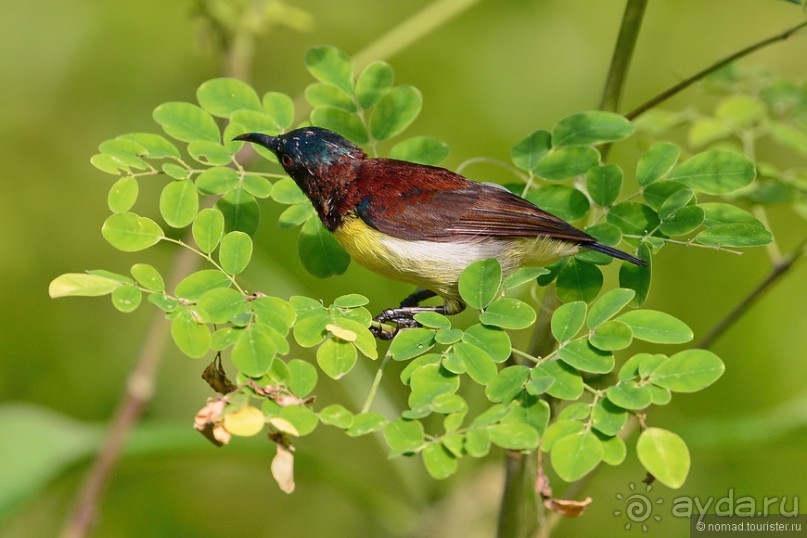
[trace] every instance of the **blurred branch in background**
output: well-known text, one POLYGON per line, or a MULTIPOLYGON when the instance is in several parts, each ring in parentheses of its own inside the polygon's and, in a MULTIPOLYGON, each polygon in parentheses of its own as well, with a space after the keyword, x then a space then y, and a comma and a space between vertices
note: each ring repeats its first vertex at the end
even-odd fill
POLYGON ((807 26, 807 20, 771 37, 764 39, 722 59, 655 96, 624 115, 629 119, 634 119, 648 110, 658 105, 687 88, 708 75, 733 62, 756 51, 774 43, 788 39, 795 34, 801 29, 807 26))
POLYGON ((629 0, 626 6, 606 81, 601 100, 600 110, 617 112, 635 47, 648 0, 629 0))
POLYGON ((788 255, 782 259, 776 261, 768 275, 721 320, 698 342, 697 347, 706 349, 710 347, 733 325, 778 281, 784 277, 803 256, 807 247, 807 239, 805 239, 788 255))

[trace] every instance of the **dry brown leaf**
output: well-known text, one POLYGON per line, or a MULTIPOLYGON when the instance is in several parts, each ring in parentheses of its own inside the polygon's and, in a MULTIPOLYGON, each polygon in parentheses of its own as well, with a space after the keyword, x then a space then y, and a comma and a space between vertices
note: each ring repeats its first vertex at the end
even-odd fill
POLYGON ((294 458, 291 447, 288 448, 282 444, 277 443, 277 452, 271 463, 271 473, 281 490, 288 494, 292 493, 295 488, 293 470, 294 458))

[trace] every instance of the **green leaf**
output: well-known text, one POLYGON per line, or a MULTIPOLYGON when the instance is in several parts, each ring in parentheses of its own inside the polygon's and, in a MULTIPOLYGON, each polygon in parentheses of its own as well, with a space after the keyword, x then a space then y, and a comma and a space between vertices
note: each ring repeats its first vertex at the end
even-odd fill
POLYGON ((297 319, 297 315, 295 311, 289 303, 277 297, 270 297, 261 297, 252 299, 251 305, 256 317, 256 321, 261 324, 267 325, 272 327, 285 336, 297 319))
POLYGON ((706 245, 716 245, 726 247, 737 247, 739 248, 761 246, 771 243, 773 240, 771 233, 764 228, 753 224, 741 224, 717 224, 699 233, 695 238, 695 242, 706 245))
POLYGON ((163 232, 159 225, 149 218, 132 213, 116 213, 107 218, 102 227, 102 235, 112 246, 121 251, 130 252, 143 250, 159 242, 164 236, 163 232))
POLYGON ((458 466, 458 462, 455 456, 445 447, 440 443, 434 442, 427 445, 421 453, 424 465, 427 471, 432 478, 439 480, 444 479, 456 472, 458 466))
POLYGON ((639 437, 636 448, 638 457, 645 469, 661 483, 673 489, 679 488, 684 484, 690 468, 690 455, 685 442, 677 435, 666 430, 651 427, 645 430, 639 437))
POLYGON ((311 219, 305 223, 301 231, 298 242, 298 253, 305 268, 313 275, 322 278, 338 275, 345 272, 350 262, 350 257, 323 226, 319 219, 311 219))
POLYGON ((212 289, 218 288, 229 287, 231 283, 229 276, 217 270, 210 269, 198 271, 189 275, 177 284, 175 291, 175 295, 180 298, 186 299, 191 301, 199 299, 203 294, 212 289))
POLYGON ((211 253, 218 245, 224 233, 224 228, 225 222, 223 214, 217 209, 213 208, 206 208, 200 211, 193 223, 192 231, 195 242, 201 251, 207 254, 211 253))
POLYGON ((628 348, 632 342, 633 336, 631 328, 622 321, 612 320, 603 323, 595 328, 589 339, 590 343, 598 349, 605 351, 613 351, 628 348))
POLYGON ((443 328, 437 331, 435 335, 435 341, 441 344, 448 345, 453 344, 461 340, 464 334, 462 330, 458 329, 443 328))
POLYGON ((173 340, 179 349, 185 354, 192 358, 199 358, 205 355, 210 348, 211 338, 210 332, 207 326, 196 322, 193 315, 187 309, 183 309, 178 311, 171 321, 171 335, 173 340))
POLYGON ((288 95, 278 92, 268 92, 263 95, 262 103, 263 109, 266 115, 273 121, 278 132, 281 132, 287 129, 292 125, 294 118, 294 104, 292 99, 288 95))
POLYGON ((313 206, 310 203, 306 202, 307 203, 295 204, 285 209, 278 218, 278 226, 281 228, 289 228, 299 226, 303 224, 310 219, 316 216, 313 206))
POLYGON ((599 164, 600 160, 600 154, 596 149, 586 146, 580 147, 568 147, 554 148, 542 157, 534 169, 535 174, 547 180, 562 180, 574 176, 585 174, 588 169, 599 164))
POLYGON ((682 321, 664 312, 652 310, 635 310, 624 313, 616 319, 625 323, 631 328, 634 337, 649 342, 665 344, 678 344, 691 341, 693 337, 691 329, 682 321))
POLYGON ((465 441, 465 450, 471 457, 478 458, 484 457, 489 453, 491 443, 486 429, 482 428, 472 428, 467 431, 465 441))
POLYGON ((593 303, 589 311, 587 326, 592 330, 615 315, 626 306, 635 296, 635 291, 631 289, 621 288, 616 288, 606 292, 598 299, 593 303))
POLYGON ((552 139, 554 147, 590 145, 621 140, 631 135, 635 129, 629 120, 615 113, 600 111, 589 111, 570 115, 560 120, 555 126, 552 133, 552 139))
POLYGON ((626 410, 615 405, 609 399, 599 398, 593 408, 591 414, 592 425, 596 429, 606 435, 617 435, 622 429, 627 422, 628 414, 626 410))
POLYGON ((408 420, 399 418, 387 424, 384 429, 383 434, 386 441, 394 453, 402 453, 414 452, 421 448, 425 442, 425 434, 422 424, 416 420, 408 420))
POLYGON ((587 403, 579 402, 577 403, 573 403, 563 408, 557 416, 557 420, 587 420, 591 411, 591 405, 587 403))
POLYGON ((615 361, 613 355, 609 352, 602 351, 592 346, 585 340, 576 340, 559 349, 558 355, 561 360, 573 367, 581 371, 599 374, 609 373, 613 370, 615 361))
POLYGON ((273 183, 271 195, 272 199, 281 204, 289 205, 294 204, 307 203, 308 199, 306 196, 293 180, 289 178, 285 178, 273 183))
POLYGON ((355 93, 356 99, 361 107, 366 110, 378 103, 379 101, 393 86, 394 74, 392 67, 388 63, 381 61, 375 61, 366 66, 362 72, 357 78, 355 86, 355 93))
POLYGON ((556 309, 551 318, 551 331, 556 340, 562 343, 572 339, 581 329, 586 318, 587 306, 584 301, 575 301, 561 305, 556 309))
POLYGON ((533 281, 538 277, 549 273, 548 269, 541 267, 522 267, 514 272, 504 279, 502 286, 504 290, 508 290, 513 289, 525 283, 533 281))
POLYGON ((689 393, 699 391, 715 382, 723 374, 725 367, 719 357, 707 350, 691 349, 675 354, 653 371, 649 378, 652 383, 675 392, 689 393))
POLYGON ((215 288, 204 293, 199 299, 197 304, 198 308, 204 312, 204 318, 207 323, 220 324, 227 323, 240 314, 247 311, 249 305, 242 294, 231 288, 215 288))
POLYGON ((314 83, 307 86, 304 93, 307 101, 315 108, 326 107, 339 109, 351 113, 355 113, 357 109, 353 96, 341 89, 331 85, 323 83, 314 83))
POLYGON ((502 369, 495 378, 488 385, 485 391, 487 398, 492 402, 503 402, 507 403, 515 397, 524 387, 529 378, 530 372, 527 367, 519 365, 514 365, 502 369))
POLYGON ((423 406, 428 406, 439 396, 446 394, 453 394, 458 390, 460 383, 459 377, 441 368, 439 364, 435 363, 423 365, 412 372, 409 383, 410 387, 410 394, 408 399, 408 403, 411 409, 416 409, 423 406))
POLYGON ((153 112, 153 117, 166 133, 176 139, 185 142, 191 142, 197 140, 205 140, 213 142, 220 142, 219 128, 211 115, 195 105, 183 102, 170 102, 159 105, 153 112))
POLYGON ((647 262, 647 266, 639 266, 628 263, 623 263, 620 268, 619 275, 619 285, 623 288, 628 288, 635 292, 635 296, 633 302, 634 306, 640 306, 646 301, 649 291, 651 282, 652 264, 650 249, 644 242, 638 246, 637 257, 647 262))
POLYGON ((694 192, 688 188, 682 188, 671 193, 658 208, 658 216, 663 221, 667 219, 677 210, 685 207, 696 201, 694 192))
POLYGON ((575 259, 571 259, 560 271, 557 278, 556 290, 558 298, 564 302, 579 301, 577 300, 588 302, 594 299, 601 290, 603 283, 603 276, 601 270, 595 265, 575 259))
POLYGON ((552 146, 551 134, 543 129, 530 134, 511 149, 511 159, 516 166, 526 171, 533 171, 544 156, 548 153, 552 146))
POLYGON ((137 199, 139 191, 137 180, 131 176, 127 176, 121 178, 113 184, 108 194, 107 203, 110 210, 115 213, 120 213, 128 211, 132 208, 137 199))
POLYGON ((659 230, 663 233, 672 237, 685 235, 693 231, 701 225, 704 221, 704 211, 699 207, 694 205, 680 208, 674 211, 667 217, 663 219, 659 230))
POLYGON ((257 203, 254 197, 242 189, 238 188, 225 193, 216 203, 216 208, 224 215, 225 221, 225 231, 241 231, 251 236, 254 235, 258 228, 260 220, 260 211, 257 203))
POLYGON ((657 142, 642 154, 637 164, 636 173, 636 177, 637 183, 641 186, 646 186, 665 177, 675 165, 680 155, 680 148, 675 144, 668 142, 657 142))
POLYGON ((343 406, 338 404, 331 404, 322 409, 318 414, 320 420, 323 424, 335 426, 342 429, 346 429, 350 427, 353 421, 353 414, 343 406))
POLYGON ((316 385, 318 376, 316 368, 308 362, 298 359, 293 359, 288 362, 287 366, 290 374, 289 388, 294 395, 300 398, 305 398, 311 393, 316 385))
POLYGON ((179 180, 186 179, 190 177, 191 171, 187 166, 183 166, 173 163, 164 163, 161 167, 162 171, 170 177, 179 180))
POLYGON ((393 146, 390 152, 390 158, 429 165, 437 165, 446 159, 450 151, 450 147, 445 143, 435 138, 424 136, 415 136, 404 140, 393 146))
POLYGON ((311 74, 320 81, 337 87, 352 95, 353 93, 353 65, 349 56, 341 50, 331 46, 316 46, 308 49, 305 53, 305 63, 306 67, 311 74))
POLYGON ((764 225, 755 217, 750 213, 737 207, 737 206, 728 203, 714 202, 697 204, 703 209, 705 216, 704 224, 709 227, 721 224, 743 224, 754 225, 764 229, 764 225))
POLYGON ((219 259, 222 269, 229 274, 239 274, 246 268, 251 258, 253 246, 251 238, 245 233, 238 231, 234 231, 225 235, 221 241, 221 245, 219 253, 219 259))
POLYGON ((226 165, 232 161, 233 156, 222 144, 206 141, 195 141, 188 144, 187 151, 190 156, 199 163, 212 166, 222 166, 226 165))
POLYGON ((779 143, 795 151, 801 155, 807 155, 807 133, 796 127, 788 124, 777 122, 770 122, 768 127, 770 136, 779 143))
POLYGON ((499 328, 486 326, 481 324, 475 324, 465 329, 462 339, 465 342, 472 344, 486 352, 495 362, 499 363, 503 362, 509 358, 511 351, 511 342, 507 333, 499 328))
POLYGON ((451 327, 451 321, 445 316, 436 312, 425 311, 427 312, 421 312, 414 315, 414 319, 423 326, 431 328, 443 329, 447 329, 451 327))
POLYGON ((129 168, 133 168, 143 170, 147 168, 146 163, 140 158, 146 154, 146 150, 139 144, 133 141, 116 138, 102 142, 99 146, 101 153, 112 157, 129 168))
POLYGON ((384 140, 395 136, 403 131, 413 122, 420 112, 422 105, 422 93, 414 87, 409 85, 402 85, 394 88, 388 92, 381 98, 371 114, 369 124, 370 132, 375 140, 384 140))
POLYGON ((687 139, 690 146, 697 148, 710 144, 723 139, 731 134, 731 126, 728 122, 710 117, 703 117, 694 120, 689 130, 687 139))
POLYGON ((164 281, 161 275, 153 266, 147 264, 139 263, 133 265, 130 270, 133 277, 145 288, 152 291, 165 291, 165 286, 164 281))
POLYGON ((369 299, 362 295, 353 293, 341 296, 335 299, 333 305, 342 308, 354 308, 358 307, 363 306, 369 303, 369 299))
POLYGON ((114 289, 111 295, 112 305, 118 310, 124 313, 130 313, 137 309, 142 300, 142 293, 139 288, 133 285, 123 285, 114 289))
POLYGON ((99 154, 92 155, 90 162, 92 165, 101 171, 113 175, 119 175, 121 172, 130 173, 131 171, 125 163, 119 159, 108 154, 99 154))
POLYGON ((596 435, 590 431, 585 431, 560 438, 554 445, 551 455, 552 466, 560 478, 568 482, 572 482, 581 478, 591 471, 603 460, 603 447, 596 435))
POLYGON ((743 94, 735 94, 724 98, 717 106, 715 110, 716 117, 729 123, 734 127, 749 127, 763 119, 767 114, 767 108, 764 102, 755 97, 743 94))
POLYGON ((495 424, 487 428, 488 435, 492 443, 502 448, 510 450, 534 450, 538 445, 540 439, 536 430, 532 427, 526 424, 513 422, 504 422, 499 424, 495 424))
POLYGON ((684 184, 697 191, 712 194, 726 194, 737 190, 750 184, 756 176, 754 164, 747 157, 732 151, 715 149, 700 153, 679 164, 670 174, 669 179, 684 184))
POLYGON ((547 453, 552 451, 557 441, 567 436, 582 433, 586 426, 581 422, 577 420, 557 420, 546 429, 541 444, 541 448, 542 452, 547 453))
POLYGON ((498 293, 502 278, 502 269, 497 259, 489 258, 471 263, 462 273, 459 280, 459 292, 464 301, 473 308, 482 309, 488 306, 495 298, 498 293))
POLYGON ((615 201, 619 194, 622 185, 623 177, 622 169, 616 164, 609 163, 602 166, 590 168, 586 174, 586 188, 594 203, 604 207, 609 206, 615 201))
POLYGON ((382 429, 387 423, 386 419, 378 413, 369 413, 361 413, 354 416, 351 425, 345 432, 351 437, 356 437, 368 434, 382 429))
POLYGON ((535 396, 545 393, 554 384, 555 380, 554 378, 546 376, 539 376, 537 377, 532 377, 526 385, 525 389, 528 394, 535 396))
POLYGON ((317 362, 324 373, 333 379, 339 379, 345 375, 354 367, 357 360, 357 350, 353 345, 347 342, 336 339, 329 339, 322 343, 318 349, 316 355, 317 362))
POLYGON ((117 288, 122 285, 120 281, 101 276, 82 273, 67 273, 59 276, 52 281, 49 286, 49 294, 51 298, 57 298, 71 296, 82 296, 89 297, 106 295, 111 293, 117 288))
POLYGON ((315 429, 319 422, 317 415, 308 407, 300 404, 282 407, 278 416, 286 420, 292 424, 296 430, 299 436, 309 435, 315 429))
POLYGON ((204 109, 214 116, 227 118, 235 111, 243 109, 262 111, 260 99, 254 89, 246 83, 236 78, 215 78, 201 84, 196 93, 197 100, 204 109))
POLYGON ((571 221, 579 219, 583 217, 588 213, 590 206, 588 199, 582 192, 574 188, 562 185, 551 185, 532 190, 527 194, 526 198, 537 206, 546 211, 565 220, 571 221))
POLYGON ((496 377, 497 369, 495 364, 488 354, 481 349, 471 344, 460 342, 453 346, 452 353, 458 357, 464 364, 468 375, 476 382, 485 386, 496 377))
POLYGON ((531 375, 532 379, 547 377, 552 378, 554 381, 550 387, 546 391, 549 395, 562 400, 577 400, 582 394, 584 390, 584 386, 582 378, 576 370, 562 361, 554 360, 553 361, 545 362, 533 368, 531 375))
POLYGON ((612 207, 609 211, 606 218, 607 222, 616 226, 625 234, 634 235, 644 235, 654 230, 660 221, 655 211, 648 206, 638 202, 623 202, 612 207))
POLYGON ((330 107, 316 107, 312 112, 310 116, 312 124, 332 130, 353 141, 359 144, 366 144, 369 140, 367 130, 359 118, 354 114, 341 109, 330 107))
POLYGON ((204 194, 222 194, 238 187, 239 179, 237 172, 231 168, 221 167, 214 167, 204 170, 196 179, 196 186, 199 191, 204 194))
POLYGON ((119 139, 132 141, 137 143, 146 150, 146 157, 153 159, 173 158, 180 159, 180 153, 174 145, 164 137, 160 135, 149 133, 129 133, 116 137, 119 139))
POLYGON ((415 328, 408 330, 399 332, 395 337, 389 347, 389 354, 394 360, 401 361, 413 358, 426 352, 434 346, 434 332, 430 330, 421 328, 415 328))
POLYGON ((603 450, 603 456, 602 461, 607 464, 616 466, 621 464, 625 460, 627 453, 627 449, 624 441, 618 437, 608 437, 606 438, 600 438, 603 450))
POLYGON ((633 381, 621 381, 615 385, 610 387, 606 391, 607 398, 615 405, 624 409, 635 410, 643 409, 650 405, 652 401, 652 396, 650 390, 645 386, 639 386, 633 381))
POLYGON ((646 203, 651 208, 655 210, 659 210, 667 199, 676 193, 683 190, 692 191, 687 187, 679 182, 669 181, 659 181, 646 187, 642 193, 646 203))
POLYGON ((243 329, 231 352, 231 360, 236 367, 247 376, 258 377, 266 373, 271 367, 277 352, 277 347, 273 338, 263 329, 256 325, 243 329))
POLYGON ((169 183, 162 190, 159 203, 160 212, 166 223, 175 228, 182 228, 190 224, 196 216, 199 209, 199 199, 198 194, 193 182, 190 180, 182 180, 169 183))
POLYGON ((522 329, 530 326, 536 321, 536 315, 535 310, 528 304, 515 298, 499 298, 488 306, 487 310, 480 314, 479 319, 483 324, 489 325, 506 329, 522 329))

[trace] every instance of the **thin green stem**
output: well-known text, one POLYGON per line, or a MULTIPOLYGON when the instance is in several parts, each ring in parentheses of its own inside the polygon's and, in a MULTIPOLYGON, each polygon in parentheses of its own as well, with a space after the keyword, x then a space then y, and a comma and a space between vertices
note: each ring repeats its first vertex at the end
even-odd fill
POLYGON ((774 43, 788 39, 795 34, 801 29, 807 27, 807 20, 771 37, 764 39, 745 48, 722 59, 653 97, 626 114, 627 119, 634 119, 646 111, 656 106, 682 91, 701 79, 723 67, 743 57, 774 43))
POLYGON ((544 362, 544 359, 539 358, 522 351, 512 347, 511 352, 512 354, 518 356, 536 364, 540 364, 540 363, 544 362))
POLYGON ((237 282, 234 275, 227 273, 220 264, 215 261, 211 256, 193 247, 189 244, 182 240, 168 237, 163 237, 163 240, 174 243, 188 250, 210 263, 219 271, 228 276, 228 277, 233 285, 242 295, 246 295, 246 293, 237 282))
POLYGON ((602 95, 600 107, 601 110, 617 112, 623 92, 623 89, 635 48, 648 0, 628 0, 623 17, 605 85, 602 95))
MULTIPOLYGON (((656 237, 654 238, 663 241, 663 242, 691 247, 703 248, 725 252, 737 255, 742 255, 744 252, 716 245, 707 245, 696 243, 692 240, 686 241, 675 240, 667 238, 656 237)), ((644 240, 648 236, 625 234, 622 238, 644 240)))
POLYGON ((372 384, 366 400, 361 410, 361 413, 367 413, 371 407, 382 379, 384 370, 391 358, 391 354, 387 353, 382 360, 377 371, 372 384))

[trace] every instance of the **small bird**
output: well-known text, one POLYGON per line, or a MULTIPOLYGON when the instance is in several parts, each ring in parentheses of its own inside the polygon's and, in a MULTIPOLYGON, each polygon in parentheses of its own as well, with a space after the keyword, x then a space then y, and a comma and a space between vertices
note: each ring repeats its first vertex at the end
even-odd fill
POLYGON ((384 158, 369 158, 361 148, 335 132, 319 127, 302 127, 277 136, 249 132, 234 139, 255 143, 272 151, 288 174, 309 198, 323 224, 354 259, 369 269, 389 278, 414 284, 420 288, 402 302, 400 307, 386 310, 377 316, 371 329, 378 338, 391 339, 400 328, 418 326, 412 317, 419 312, 433 311, 448 315, 460 313, 466 307, 458 291, 459 274, 474 261, 496 257, 506 275, 525 265, 545 265, 559 258, 576 254, 581 247, 640 265, 646 262, 619 250, 599 243, 593 237, 500 186, 476 182, 443 168, 384 158), (442 306, 422 307, 419 302, 438 295, 445 301, 442 306), (393 331, 382 324, 395 323, 393 331))

